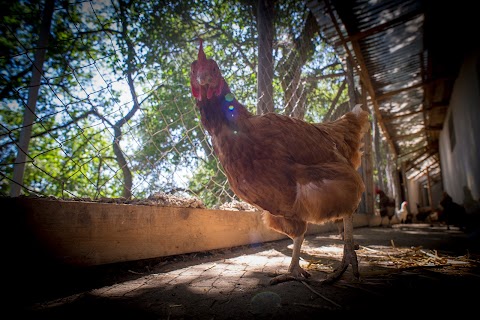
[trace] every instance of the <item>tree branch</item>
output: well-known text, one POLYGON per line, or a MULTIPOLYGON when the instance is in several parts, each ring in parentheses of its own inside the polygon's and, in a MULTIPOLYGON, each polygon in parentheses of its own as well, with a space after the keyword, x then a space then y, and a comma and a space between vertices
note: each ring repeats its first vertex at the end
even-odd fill
POLYGON ((323 80, 333 78, 344 77, 346 73, 342 72, 341 73, 327 74, 326 75, 312 76, 303 77, 302 79, 304 83, 309 82, 318 82, 319 80, 323 80))
MULTIPOLYGON (((37 138, 53 132, 59 130, 64 129, 77 122, 88 117, 90 115, 96 114, 96 112, 92 110, 90 110, 79 116, 74 118, 72 118, 72 120, 65 123, 56 127, 54 127, 48 130, 43 131, 39 133, 32 135, 31 138, 37 138)), ((15 139, 0 145, 0 149, 12 144, 17 144, 19 140, 15 139)))

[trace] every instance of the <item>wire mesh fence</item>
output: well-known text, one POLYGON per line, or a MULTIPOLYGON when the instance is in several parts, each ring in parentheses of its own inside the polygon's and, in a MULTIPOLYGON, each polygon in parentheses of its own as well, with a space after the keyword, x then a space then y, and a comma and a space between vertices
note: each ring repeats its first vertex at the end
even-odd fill
MULTIPOLYGON (((208 135, 202 127, 189 84, 190 65, 196 58, 199 37, 203 38, 207 57, 215 59, 236 97, 254 113, 260 112, 262 97, 258 92, 260 77, 258 49, 259 29, 262 22, 256 1, 72 1, 48 0, 44 2, 22 1, 12 4, 2 1, 0 72, 1 101, 0 108, 0 188, 2 196, 18 194, 52 196, 62 198, 110 198, 143 199, 159 192, 200 199, 208 208, 238 199, 230 189, 222 168, 215 158, 208 135)), ((271 88, 273 111, 317 122, 337 118, 348 106, 348 94, 342 62, 322 36, 317 23, 303 2, 277 0, 271 25, 274 29, 272 47, 273 73, 271 88)))

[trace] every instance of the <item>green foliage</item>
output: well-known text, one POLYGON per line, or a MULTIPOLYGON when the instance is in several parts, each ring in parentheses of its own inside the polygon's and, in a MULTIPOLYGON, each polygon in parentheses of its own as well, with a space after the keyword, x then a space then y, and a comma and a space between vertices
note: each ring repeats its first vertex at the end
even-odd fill
POLYGON ((97 132, 91 128, 87 128, 80 131, 74 130, 64 137, 56 137, 36 139, 31 149, 31 161, 27 167, 25 174, 26 181, 32 181, 31 187, 43 194, 62 196, 67 198, 74 197, 89 197, 93 198, 117 196, 121 190, 121 171, 118 171, 109 143, 97 132))
MULTIPOLYGON (((217 205, 234 198, 225 176, 213 153, 208 136, 200 124, 199 115, 190 91, 189 77, 190 65, 197 57, 199 36, 203 38, 207 56, 216 59, 235 96, 253 112, 256 108, 257 58, 256 1, 131 1, 60 2, 55 9, 40 92, 24 180, 24 194, 32 192, 62 197, 119 197, 126 180, 112 148, 114 129, 121 129, 120 147, 134 178, 132 190, 135 197, 146 197, 159 191, 172 192, 179 190, 201 198, 207 206, 217 205)), ((16 146, 21 130, 31 74, 31 60, 34 56, 42 7, 37 1, 21 1, 11 4, 0 0, 5 9, 0 37, 0 164, 0 193, 7 195, 17 150, 16 146)), ((316 35, 312 41, 312 54, 302 67, 301 72, 306 94, 306 121, 320 121, 334 98, 343 78, 316 79, 322 75, 341 72, 341 67, 333 51, 316 35)), ((280 113, 285 102, 281 81, 289 70, 281 67, 284 58, 297 49, 295 41, 302 33, 308 11, 303 2, 279 1, 276 8, 274 49, 275 69, 274 87, 276 104, 280 113)), ((345 90, 339 102, 347 101, 345 90)))
POLYGON ((203 200, 204 204, 208 207, 213 207, 230 201, 235 198, 234 194, 229 189, 227 183, 227 179, 220 165, 216 159, 212 159, 207 162, 202 162, 200 166, 198 166, 189 184, 189 189, 196 195, 203 200))

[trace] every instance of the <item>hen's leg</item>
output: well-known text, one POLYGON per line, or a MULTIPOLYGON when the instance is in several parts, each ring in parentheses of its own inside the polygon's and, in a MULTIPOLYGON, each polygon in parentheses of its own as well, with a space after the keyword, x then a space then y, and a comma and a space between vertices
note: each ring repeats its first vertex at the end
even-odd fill
POLYGON ((287 273, 273 278, 270 282, 271 285, 277 284, 283 282, 294 280, 301 280, 310 277, 310 274, 302 268, 301 268, 299 264, 300 254, 301 247, 304 240, 304 235, 293 238, 293 249, 291 262, 287 273))
POLYGON ((340 266, 331 274, 327 278, 323 283, 332 283, 336 281, 341 277, 351 263, 353 274, 357 280, 359 279, 358 262, 353 239, 353 215, 349 216, 344 218, 344 248, 342 261, 340 266))
POLYGON ((343 221, 344 220, 339 220, 335 222, 335 223, 337 227, 338 233, 342 240, 344 240, 343 222, 343 221))

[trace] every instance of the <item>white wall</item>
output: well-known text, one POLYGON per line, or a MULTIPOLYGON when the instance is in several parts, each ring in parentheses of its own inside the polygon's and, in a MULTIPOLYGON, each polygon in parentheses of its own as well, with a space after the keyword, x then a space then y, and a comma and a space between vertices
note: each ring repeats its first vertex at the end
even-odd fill
MULTIPOLYGON (((427 204, 422 199, 421 189, 423 188, 421 184, 426 184, 426 175, 418 179, 411 179, 407 181, 407 187, 409 191, 409 196, 407 200, 409 212, 417 215, 418 211, 416 206, 417 202, 420 206, 426 206, 427 204)), ((435 209, 439 206, 439 204, 443 190, 441 181, 431 181, 432 202, 431 206, 435 209)))
POLYGON ((462 204, 464 200, 464 186, 468 187, 471 191, 474 199, 480 199, 480 78, 480 49, 466 57, 454 86, 448 112, 446 118, 440 137, 440 158, 442 173, 444 190, 452 197, 455 202, 462 204), (452 114, 456 141, 455 147, 451 151, 449 132, 449 119, 452 114))

